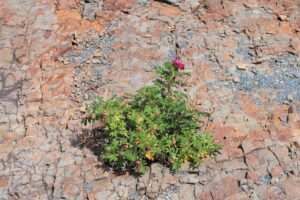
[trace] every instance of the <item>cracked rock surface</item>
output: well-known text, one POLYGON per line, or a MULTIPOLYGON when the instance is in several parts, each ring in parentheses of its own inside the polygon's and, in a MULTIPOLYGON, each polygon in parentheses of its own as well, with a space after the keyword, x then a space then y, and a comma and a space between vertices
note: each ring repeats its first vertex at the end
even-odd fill
POLYGON ((187 199, 223 200, 228 199, 299 199, 300 195, 300 17, 300 2, 296 0, 245 0, 241 1, 219 0, 156 0, 90 0, 86 1, 68 0, 3 0, 0 5, 0 199, 100 199, 187 199), (210 119, 206 119, 203 131, 209 131, 223 147, 219 154, 204 160, 199 168, 193 170, 186 164, 179 173, 173 174, 160 164, 153 164, 144 176, 136 177, 128 174, 117 175, 103 169, 95 154, 97 146, 93 139, 88 143, 77 139, 83 137, 85 129, 92 130, 92 126, 85 127, 80 123, 84 113, 84 103, 90 102, 97 96, 109 97, 133 92, 155 79, 152 68, 175 57, 180 57, 192 74, 188 89, 191 102, 200 109, 211 113, 210 119))

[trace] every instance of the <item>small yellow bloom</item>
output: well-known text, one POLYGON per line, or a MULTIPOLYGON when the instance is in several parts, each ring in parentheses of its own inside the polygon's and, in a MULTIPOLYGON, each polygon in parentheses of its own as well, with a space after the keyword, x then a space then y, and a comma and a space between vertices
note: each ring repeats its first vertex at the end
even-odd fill
POLYGON ((145 155, 146 158, 152 161, 154 160, 154 154, 150 151, 148 151, 145 155))
POLYGON ((151 138, 153 135, 151 132, 147 134, 147 138, 151 138))
POLYGON ((135 144, 139 144, 140 143, 140 139, 138 137, 135 141, 135 144))
POLYGON ((152 128, 152 131, 155 132, 157 131, 157 125, 155 123, 152 128))
POLYGON ((136 119, 136 123, 139 124, 141 124, 144 120, 144 119, 142 116, 138 116, 136 119))
POLYGON ((208 153, 205 151, 201 151, 199 155, 201 159, 202 158, 207 158, 208 157, 208 153))
POLYGON ((116 122, 120 121, 121 117, 121 115, 117 114, 114 116, 114 121, 116 121, 116 122))
POLYGON ((128 136, 128 131, 124 131, 121 133, 125 136, 128 136))
POLYGON ((147 138, 151 138, 155 135, 155 131, 152 131, 147 134, 147 138))
POLYGON ((190 154, 186 154, 183 161, 185 163, 189 161, 190 159, 190 154))

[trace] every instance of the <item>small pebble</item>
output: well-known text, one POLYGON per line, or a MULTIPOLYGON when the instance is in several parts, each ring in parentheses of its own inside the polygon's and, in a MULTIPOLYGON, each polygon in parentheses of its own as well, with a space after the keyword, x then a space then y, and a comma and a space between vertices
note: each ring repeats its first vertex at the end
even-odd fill
POLYGON ((289 18, 285 15, 279 15, 278 18, 280 21, 287 21, 288 19, 289 18))
POLYGON ((149 34, 144 35, 145 38, 149 38, 153 37, 149 34))
POLYGON ((86 111, 85 107, 83 106, 81 107, 80 107, 79 111, 83 113, 87 112, 86 111))
POLYGON ((247 64, 243 63, 241 64, 237 64, 237 68, 241 70, 246 70, 247 66, 247 64))
POLYGON ((288 101, 293 102, 294 99, 293 98, 291 95, 288 95, 287 98, 288 101))
POLYGON ((235 76, 234 75, 233 80, 235 83, 239 83, 240 82, 240 78, 237 76, 235 76))

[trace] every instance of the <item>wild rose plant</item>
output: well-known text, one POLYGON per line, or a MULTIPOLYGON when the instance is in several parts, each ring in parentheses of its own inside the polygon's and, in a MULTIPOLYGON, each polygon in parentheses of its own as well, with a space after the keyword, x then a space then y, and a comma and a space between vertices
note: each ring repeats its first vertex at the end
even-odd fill
POLYGON ((118 172, 130 171, 134 172, 143 173, 146 171, 148 165, 154 162, 165 164, 175 171, 179 170, 182 163, 189 162, 195 166, 199 166, 201 159, 214 153, 221 147, 214 143, 210 134, 200 132, 199 121, 199 117, 202 113, 191 108, 188 103, 188 98, 181 88, 185 86, 183 79, 191 74, 183 71, 185 67, 184 63, 179 59, 175 59, 171 62, 167 62, 162 66, 155 69, 159 78, 153 82, 152 86, 143 87, 136 92, 131 99, 120 97, 115 97, 105 102, 100 96, 93 104, 87 106, 87 116, 84 123, 94 123, 100 120, 105 131, 97 134, 107 134, 105 141, 94 141, 103 143, 103 150, 99 156, 103 162, 118 172))

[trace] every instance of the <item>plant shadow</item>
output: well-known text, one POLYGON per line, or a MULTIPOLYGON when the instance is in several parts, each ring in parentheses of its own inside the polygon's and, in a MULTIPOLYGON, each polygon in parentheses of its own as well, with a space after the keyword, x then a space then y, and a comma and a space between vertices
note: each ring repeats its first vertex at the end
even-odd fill
POLYGON ((105 171, 107 172, 111 172, 116 175, 123 175, 127 173, 135 177, 140 177, 142 174, 136 172, 131 168, 126 168, 122 171, 118 170, 111 166, 107 163, 100 160, 100 155, 104 154, 104 149, 106 145, 110 142, 108 138, 109 138, 108 133, 103 127, 96 127, 98 128, 89 129, 85 128, 83 129, 81 134, 78 135, 71 139, 71 142, 72 146, 82 149, 87 148, 85 149, 89 149, 92 153, 98 157, 99 165, 96 165, 101 168, 105 171))

